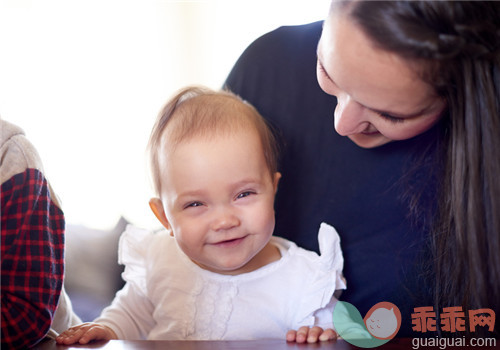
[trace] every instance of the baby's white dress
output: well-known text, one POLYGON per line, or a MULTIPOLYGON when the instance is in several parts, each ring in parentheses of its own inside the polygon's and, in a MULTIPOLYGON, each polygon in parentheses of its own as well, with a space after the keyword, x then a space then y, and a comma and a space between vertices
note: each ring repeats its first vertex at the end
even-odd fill
POLYGON ((326 224, 321 224, 318 236, 321 255, 300 248, 294 243, 279 237, 272 237, 270 241, 278 247, 282 255, 281 259, 252 272, 234 276, 217 274, 203 269, 191 261, 181 250, 174 239, 164 231, 156 233, 129 226, 120 238, 119 261, 126 266, 123 276, 127 284, 117 294, 112 304, 104 310, 96 321, 112 328, 120 339, 179 340, 245 340, 275 338, 285 339, 286 331, 300 327, 317 325, 324 328, 333 328, 332 313, 336 299, 333 295, 336 290, 346 288, 342 275, 343 258, 340 246, 340 239, 334 228, 326 224))

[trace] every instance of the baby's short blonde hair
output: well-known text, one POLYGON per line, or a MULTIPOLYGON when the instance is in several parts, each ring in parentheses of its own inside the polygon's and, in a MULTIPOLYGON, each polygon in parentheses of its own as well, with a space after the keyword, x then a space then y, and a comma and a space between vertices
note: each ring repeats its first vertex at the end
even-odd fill
POLYGON ((183 141, 194 136, 213 137, 220 135, 226 135, 237 130, 249 130, 253 127, 258 134, 261 141, 267 166, 272 176, 278 171, 278 145, 274 134, 269 125, 254 107, 236 95, 228 91, 216 91, 203 87, 188 87, 181 90, 172 98, 166 104, 158 115, 150 137, 148 147, 151 176, 156 196, 161 196, 161 181, 159 152, 165 132, 168 128, 168 140, 169 146, 174 147, 183 141))

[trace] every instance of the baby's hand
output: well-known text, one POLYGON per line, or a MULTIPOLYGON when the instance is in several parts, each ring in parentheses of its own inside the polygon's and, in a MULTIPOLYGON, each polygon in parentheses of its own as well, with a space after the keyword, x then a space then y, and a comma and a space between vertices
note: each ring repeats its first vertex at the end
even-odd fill
POLYGON ((305 326, 298 329, 298 331, 292 330, 288 331, 286 335, 286 340, 289 342, 306 343, 315 343, 319 340, 320 341, 325 341, 337 339, 337 333, 332 329, 328 329, 324 330, 321 328, 316 326, 311 328, 306 326, 305 326))
POLYGON ((78 343, 81 344, 86 344, 92 340, 106 340, 117 339, 115 332, 110 328, 104 325, 96 323, 84 323, 70 328, 59 335, 56 339, 57 344, 64 344, 66 345, 78 343))

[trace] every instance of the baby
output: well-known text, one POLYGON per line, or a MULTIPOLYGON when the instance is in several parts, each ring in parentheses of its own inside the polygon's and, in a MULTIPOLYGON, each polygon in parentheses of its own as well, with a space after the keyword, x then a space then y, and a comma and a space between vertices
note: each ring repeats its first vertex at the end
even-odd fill
POLYGON ((275 138, 264 120, 254 108, 231 93, 191 87, 183 90, 167 103, 154 126, 149 144, 152 178, 158 198, 151 199, 150 204, 152 210, 165 229, 159 232, 151 232, 129 226, 120 239, 119 260, 125 266, 124 277, 126 284, 94 323, 86 323, 69 329, 56 338, 59 344, 87 343, 96 339, 243 340, 286 337, 286 341, 313 342, 335 339, 337 335, 333 329, 332 312, 336 301, 334 291, 346 288, 342 275, 343 261, 338 234, 330 225, 322 224, 318 235, 321 255, 300 248, 290 241, 274 236, 274 199, 281 175, 277 170, 277 150, 275 138))

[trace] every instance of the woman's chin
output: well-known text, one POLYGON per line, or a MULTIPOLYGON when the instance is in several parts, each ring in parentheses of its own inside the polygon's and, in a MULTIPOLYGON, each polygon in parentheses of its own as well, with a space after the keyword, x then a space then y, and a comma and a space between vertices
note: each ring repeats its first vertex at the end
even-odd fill
POLYGON ((388 143, 392 141, 383 135, 379 132, 372 133, 359 133, 346 136, 358 146, 366 149, 378 147, 388 143))

